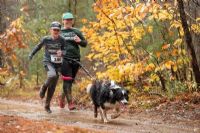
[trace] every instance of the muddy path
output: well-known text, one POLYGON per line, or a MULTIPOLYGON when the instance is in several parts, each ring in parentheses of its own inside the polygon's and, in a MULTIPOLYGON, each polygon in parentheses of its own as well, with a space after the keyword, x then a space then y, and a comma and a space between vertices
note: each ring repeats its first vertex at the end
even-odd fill
POLYGON ((196 132, 200 133, 200 125, 199 121, 195 122, 192 120, 167 121, 163 121, 162 117, 153 117, 147 114, 141 114, 143 113, 133 115, 131 116, 123 116, 123 115, 116 119, 110 121, 109 123, 105 124, 98 119, 93 118, 93 112, 89 110, 83 110, 69 111, 65 108, 66 109, 60 109, 60 108, 56 106, 52 107, 52 114, 48 114, 43 110, 43 106, 41 102, 37 103, 24 102, 2 99, 0 97, 0 115, 4 115, 19 116, 32 120, 44 120, 49 122, 62 124, 70 126, 77 126, 81 128, 96 129, 94 130, 106 132, 123 133, 179 133, 191 133, 196 132))

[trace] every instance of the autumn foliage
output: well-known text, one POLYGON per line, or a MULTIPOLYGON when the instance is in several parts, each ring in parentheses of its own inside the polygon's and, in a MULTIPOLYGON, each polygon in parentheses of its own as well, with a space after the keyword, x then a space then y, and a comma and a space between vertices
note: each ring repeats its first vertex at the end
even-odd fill
MULTIPOLYGON (((26 75, 23 69, 20 69, 20 64, 21 62, 20 57, 17 56, 17 50, 23 49, 27 48, 27 39, 29 34, 24 30, 23 25, 23 19, 21 18, 19 18, 10 23, 10 25, 3 34, 0 35, 0 50, 1 50, 3 54, 1 58, 2 63, 3 67, 0 68, 0 81, 2 82, 3 77, 5 79, 7 79, 8 78, 10 74, 16 74, 21 78, 26 75), (17 68, 19 69, 16 69, 17 68)), ((12 78, 12 75, 11 76, 12 78)))
MULTIPOLYGON (((95 62, 93 67, 96 73, 96 77, 100 79, 104 79, 106 78, 114 80, 124 85, 128 86, 130 90, 143 91, 148 92, 154 90, 162 90, 166 92, 175 93, 178 91, 191 91, 196 89, 196 84, 194 78, 194 73, 191 66, 191 57, 188 52, 184 38, 184 31, 181 23, 180 16, 176 2, 159 2, 152 0, 146 2, 139 0, 132 1, 112 0, 96 0, 93 5, 93 10, 95 13, 95 18, 93 21, 85 19, 82 19, 83 26, 82 29, 89 43, 90 51, 87 57, 91 62, 95 62)), ((5 32, 0 35, 0 49, 3 54, 3 67, 0 68, 0 76, 3 77, 7 76, 11 72, 17 74, 22 81, 24 76, 35 77, 38 86, 40 78, 43 80, 42 73, 43 68, 40 62, 42 56, 41 53, 37 60, 29 66, 27 55, 30 49, 28 49, 23 53, 28 43, 32 47, 37 43, 40 37, 48 34, 48 28, 49 21, 59 18, 57 13, 48 12, 50 14, 43 16, 44 12, 46 14, 49 9, 45 9, 41 8, 38 17, 37 14, 31 16, 31 14, 34 14, 31 9, 36 7, 30 4, 27 6, 22 5, 21 12, 25 12, 25 16, 17 19, 12 22, 5 32), (51 16, 49 20, 44 17, 51 16), (30 12, 27 11, 30 7, 30 12), (26 72, 31 71, 31 74, 26 72), (31 31, 32 36, 29 35, 31 31)), ((190 31, 194 34, 200 34, 200 18, 193 19, 194 23, 190 23, 190 31)), ((85 88, 86 84, 89 83, 85 78, 82 83, 78 84, 78 88, 85 88)), ((45 2, 41 1, 38 6, 45 7, 45 2)), ((55 5, 49 3, 50 7, 55 5)), ((76 18, 78 22, 80 16, 76 18)), ((59 6, 63 5, 61 1, 59 6)), ((33 83, 31 80, 29 82, 33 83)))
POLYGON ((12 59, 10 60, 16 61, 16 57, 15 52, 16 48, 27 48, 27 45, 25 44, 24 43, 25 40, 23 39, 27 37, 27 33, 25 31, 22 27, 23 22, 22 19, 19 18, 17 19, 11 23, 8 29, 1 35, 0 48, 6 55, 5 54, 6 58, 12 59))
MULTIPOLYGON (((95 61, 97 66, 105 67, 105 71, 96 73, 98 78, 107 78, 115 80, 121 83, 128 84, 137 88, 141 88, 144 90, 149 90, 155 88, 160 88, 165 91, 167 90, 172 91, 178 88, 188 88, 190 90, 196 87, 193 78, 193 74, 190 65, 190 57, 187 53, 184 43, 184 35, 179 16, 177 12, 177 8, 171 4, 166 2, 162 4, 159 4, 154 1, 146 3, 139 2, 128 2, 113 0, 98 0, 93 6, 94 10, 96 13, 96 21, 92 22, 87 22, 84 18, 83 22, 90 26, 81 28, 86 34, 88 40, 91 46, 91 53, 87 56, 91 61, 95 61), (152 49, 148 48, 150 47, 155 47, 152 49)), ((200 32, 199 18, 197 21, 199 23, 193 24, 191 30, 194 32, 200 32)))

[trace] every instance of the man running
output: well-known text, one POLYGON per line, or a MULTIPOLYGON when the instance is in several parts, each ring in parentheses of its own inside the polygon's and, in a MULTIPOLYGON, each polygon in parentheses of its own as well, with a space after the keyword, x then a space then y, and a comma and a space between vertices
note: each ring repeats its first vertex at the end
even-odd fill
POLYGON ((86 47, 87 43, 82 33, 77 29, 73 27, 72 27, 74 23, 74 16, 69 12, 67 12, 63 14, 62 18, 64 26, 61 30, 61 34, 65 39, 66 42, 65 47, 65 53, 63 57, 64 58, 62 67, 61 71, 63 80, 63 91, 60 97, 59 106, 62 108, 66 107, 65 106, 65 95, 67 100, 69 110, 71 110, 75 109, 75 106, 72 100, 72 91, 71 91, 73 80, 74 82, 75 78, 80 66, 79 65, 76 61, 80 62, 80 46, 82 47, 86 47))
POLYGON ((61 24, 58 22, 52 22, 50 27, 50 31, 51 35, 50 36, 46 36, 42 38, 38 45, 35 46, 35 47, 29 55, 29 59, 31 60, 34 55, 43 47, 45 48, 44 59, 43 57, 43 62, 45 69, 47 72, 47 78, 45 82, 40 89, 40 94, 39 92, 40 98, 44 98, 46 90, 48 89, 45 104, 45 111, 48 111, 46 112, 50 113, 52 112, 50 108, 50 102, 53 96, 55 90, 59 75, 58 74, 60 67, 61 69, 62 59, 62 50, 64 50, 65 40, 64 38, 60 36, 61 24))

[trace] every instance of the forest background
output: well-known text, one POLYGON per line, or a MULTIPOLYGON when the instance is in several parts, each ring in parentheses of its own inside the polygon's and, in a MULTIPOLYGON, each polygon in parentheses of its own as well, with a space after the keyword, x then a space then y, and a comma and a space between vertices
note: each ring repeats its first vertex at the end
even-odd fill
MULTIPOLYGON (((91 74, 100 79, 111 79, 126 87, 130 92, 130 107, 134 105, 135 100, 140 101, 140 105, 145 105, 141 101, 149 96, 156 95, 163 98, 171 100, 178 95, 183 94, 198 94, 200 82, 200 0, 198 0, 133 0, 0 0, 0 92, 0 96, 5 97, 25 97, 25 99, 38 98, 38 90, 40 86, 44 81, 46 75, 42 63, 43 52, 41 50, 30 63, 28 59, 28 55, 31 50, 39 41, 44 36, 49 34, 49 26, 52 21, 58 21, 62 22, 61 17, 64 12, 71 11, 75 16, 75 27, 79 28, 84 34, 89 43, 87 49, 81 49, 82 58, 81 61, 91 74)), ((75 100, 82 104, 89 99, 86 94, 85 88, 91 81, 81 69, 74 86, 75 100)), ((62 82, 58 82, 56 96, 62 87, 62 82)), ((159 103, 157 100, 155 103, 149 102, 145 106, 148 107, 159 103)))

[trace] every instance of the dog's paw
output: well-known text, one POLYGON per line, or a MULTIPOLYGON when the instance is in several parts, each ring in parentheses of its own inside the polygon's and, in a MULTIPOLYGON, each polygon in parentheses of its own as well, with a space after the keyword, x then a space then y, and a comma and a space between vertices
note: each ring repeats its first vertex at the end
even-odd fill
POLYGON ((94 114, 95 119, 96 117, 97 119, 98 114, 96 111, 94 114))
POLYGON ((104 123, 108 123, 109 122, 108 119, 105 119, 101 118, 101 121, 104 123))
POLYGON ((103 119, 104 123, 108 123, 109 121, 105 119, 104 120, 103 119))
POLYGON ((111 115, 111 119, 115 119, 119 117, 120 115, 120 113, 116 113, 118 114, 113 114, 111 115))

